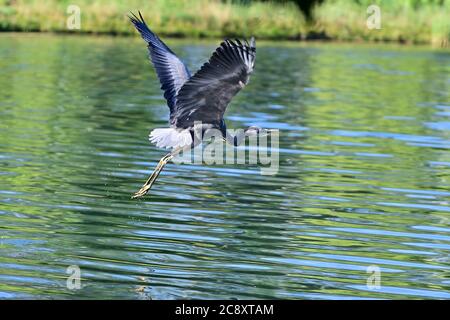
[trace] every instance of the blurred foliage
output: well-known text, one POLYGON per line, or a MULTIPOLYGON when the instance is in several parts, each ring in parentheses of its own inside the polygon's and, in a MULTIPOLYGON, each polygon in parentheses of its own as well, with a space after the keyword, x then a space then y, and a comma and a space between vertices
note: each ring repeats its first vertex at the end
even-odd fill
MULTIPOLYGON (((438 46, 448 46, 450 37, 450 0, 408 0, 398 1, 376 0, 280 0, 276 1, 264 0, 259 1, 237 0, 153 0, 149 1, 137 0, 92 1, 80 0, 75 3, 81 8, 81 29, 75 32, 87 33, 136 34, 125 17, 129 11, 141 10, 150 26, 158 33, 165 36, 192 37, 229 37, 254 35, 259 38, 270 39, 313 39, 317 38, 343 40, 397 41, 415 43, 431 43, 438 46), (382 14, 382 30, 370 30, 366 27, 367 7, 374 3, 380 5, 382 14)), ((66 28, 67 7, 73 1, 63 0, 0 0, 0 31, 32 31, 71 32, 66 28)))
MULTIPOLYGON (((311 21, 314 6, 316 6, 322 4, 324 0, 291 0, 293 1, 287 0, 279 0, 275 2, 282 3, 294 2, 297 6, 309 21, 311 21)), ((275 1, 267 0, 263 0, 261 1, 268 2, 273 2, 275 1)))
POLYGON ((314 28, 325 33, 333 39, 344 40, 396 41, 418 43, 431 43, 437 46, 448 46, 450 37, 450 0, 415 0, 393 1, 367 0, 329 0, 314 9, 314 28), (369 30, 365 23, 367 15, 366 8, 373 3, 381 7, 381 30, 369 30))
MULTIPOLYGON (((111 1, 100 0, 96 1, 80 0, 75 3, 81 8, 81 29, 77 32, 90 33, 135 34, 135 30, 131 27, 127 17, 127 12, 140 10, 154 31, 162 35, 192 37, 207 37, 242 36, 255 35, 261 38, 294 38, 305 32, 305 25, 303 16, 292 3, 283 4, 254 2, 247 5, 227 2, 204 0, 159 0, 147 1, 137 0, 125 1, 121 0, 111 1)), ((73 1, 39 0, 26 0, 8 1, 0 0, 0 30, 17 31, 51 31, 66 32, 67 7, 73 1)))

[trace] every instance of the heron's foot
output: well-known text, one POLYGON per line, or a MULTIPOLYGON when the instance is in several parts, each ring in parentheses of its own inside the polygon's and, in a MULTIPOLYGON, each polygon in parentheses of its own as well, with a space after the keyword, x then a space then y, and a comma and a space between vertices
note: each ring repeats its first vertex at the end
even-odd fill
POLYGON ((164 167, 167 163, 169 161, 174 157, 174 153, 169 153, 160 160, 160 161, 153 172, 139 191, 138 191, 132 196, 132 200, 133 199, 139 198, 147 194, 150 189, 158 177, 160 173, 164 167))
POLYGON ((142 197, 146 195, 152 186, 155 180, 156 180, 156 176, 159 175, 158 172, 158 166, 155 170, 150 176, 143 186, 132 196, 132 199, 134 199, 142 197))
POLYGON ((148 192, 150 188, 150 185, 144 185, 140 190, 133 194, 132 199, 135 199, 145 196, 148 192))

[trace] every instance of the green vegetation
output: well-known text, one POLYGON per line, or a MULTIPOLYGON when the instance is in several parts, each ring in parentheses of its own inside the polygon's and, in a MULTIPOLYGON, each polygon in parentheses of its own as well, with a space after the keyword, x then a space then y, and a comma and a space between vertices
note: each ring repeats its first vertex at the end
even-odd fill
POLYGON ((305 39, 322 38, 340 40, 396 41, 414 43, 430 43, 441 46, 448 46, 450 37, 450 0, 405 0, 401 1, 345 0, 308 1, 315 4, 312 8, 308 20, 300 10, 302 6, 301 1, 235 1, 203 0, 115 0, 111 1, 101 0, 94 1, 84 0, 71 1, 43 0, 0 0, 0 31, 26 31, 136 34, 127 21, 126 13, 141 10, 153 29, 164 36, 193 37, 217 37, 254 35, 259 38, 270 39, 305 39), (366 27, 367 7, 375 2, 381 6, 382 21, 380 30, 371 30, 366 27), (67 8, 69 4, 77 4, 81 10, 81 29, 74 31, 67 30, 66 23, 68 17, 67 8))
POLYGON ((414 0, 394 1, 358 0, 351 1, 341 0, 325 1, 325 2, 315 10, 314 15, 316 30, 323 31, 332 39, 345 40, 396 41, 414 43, 431 43, 438 46, 448 46, 450 38, 450 0, 414 0), (378 4, 381 9, 382 22, 380 30, 371 30, 366 27, 367 8, 372 4, 378 4))
POLYGON ((1 5, 0 14, 0 30, 33 31, 52 31, 63 32, 67 31, 66 22, 68 15, 66 11, 68 4, 77 4, 81 10, 81 28, 78 32, 97 33, 128 34, 135 34, 135 30, 131 26, 126 15, 130 12, 140 10, 149 24, 155 32, 167 36, 200 37, 245 36, 253 34, 261 38, 268 38, 272 39, 297 37, 305 32, 305 25, 303 16, 294 4, 277 4, 257 2, 245 5, 228 2, 201 0, 157 0, 149 1, 135 0, 125 1, 121 0, 109 1, 103 0, 91 1, 87 0, 67 1, 48 0, 10 1, 11 5, 6 5, 7 1, 0 1, 1 5))

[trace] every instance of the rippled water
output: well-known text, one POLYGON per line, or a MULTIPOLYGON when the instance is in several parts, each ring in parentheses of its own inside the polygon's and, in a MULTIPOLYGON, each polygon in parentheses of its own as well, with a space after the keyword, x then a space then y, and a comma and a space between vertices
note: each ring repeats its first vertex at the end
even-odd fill
MULTIPOLYGON (((0 41, 0 298, 125 298, 129 299, 228 298, 450 298, 450 52, 416 47, 317 44, 259 43, 255 73, 246 89, 238 95, 226 113, 228 127, 239 128, 253 124, 280 129, 280 170, 276 176, 261 176, 258 167, 241 165, 207 166, 169 164, 149 196, 137 202, 129 196, 139 188, 164 152, 150 145, 146 137, 151 128, 165 126, 168 113, 155 74, 146 60, 146 49, 139 38, 122 38, 3 34, 0 41), (73 265, 80 266, 82 289, 70 290, 66 287, 67 267, 73 265), (367 286, 371 268, 381 269, 380 287, 367 286)), ((168 41, 193 70, 198 69, 218 43, 184 41, 168 41)))

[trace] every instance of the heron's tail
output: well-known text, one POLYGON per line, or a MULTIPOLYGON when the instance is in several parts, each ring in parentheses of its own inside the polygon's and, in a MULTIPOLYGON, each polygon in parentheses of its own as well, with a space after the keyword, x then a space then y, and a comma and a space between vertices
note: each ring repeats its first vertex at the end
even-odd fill
POLYGON ((192 144, 192 137, 190 132, 188 129, 182 130, 174 128, 157 128, 152 130, 149 136, 149 140, 153 143, 160 148, 174 148, 183 147, 192 144))

